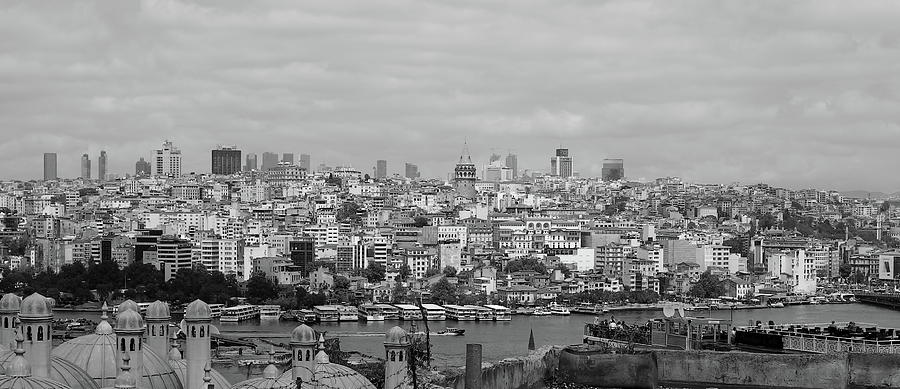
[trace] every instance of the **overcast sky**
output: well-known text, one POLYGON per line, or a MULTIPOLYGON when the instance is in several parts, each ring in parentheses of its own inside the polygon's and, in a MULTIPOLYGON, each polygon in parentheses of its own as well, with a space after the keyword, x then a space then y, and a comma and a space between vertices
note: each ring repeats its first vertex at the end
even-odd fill
POLYGON ((95 165, 100 149, 108 150, 111 174, 133 173, 134 162, 170 138, 183 150, 186 171, 209 172, 210 150, 218 144, 239 146, 245 153, 269 151, 312 154, 313 163, 348 164, 369 173, 376 159, 388 159, 390 172, 401 172, 405 161, 419 164, 424 176, 447 176, 467 139, 475 162, 486 162, 492 151, 518 153, 520 168, 546 171, 555 146, 568 147, 581 175, 599 175, 602 158, 624 158, 628 177, 639 179, 676 175, 697 182, 767 182, 783 186, 896 191, 900 149, 900 1, 612 1, 520 0, 499 2, 454 0, 274 1, 217 0, 190 2, 169 0, 51 1, 0 1, 0 178, 39 178, 43 152, 58 152, 61 177, 77 177, 80 154, 89 153, 95 165))

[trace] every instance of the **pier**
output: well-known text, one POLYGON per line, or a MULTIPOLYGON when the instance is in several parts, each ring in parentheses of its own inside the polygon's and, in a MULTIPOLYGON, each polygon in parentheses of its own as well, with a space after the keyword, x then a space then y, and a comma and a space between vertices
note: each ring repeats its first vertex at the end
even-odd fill
POLYGON ((887 294, 865 293, 856 293, 855 296, 858 302, 867 304, 876 305, 896 310, 900 310, 900 294, 887 294))

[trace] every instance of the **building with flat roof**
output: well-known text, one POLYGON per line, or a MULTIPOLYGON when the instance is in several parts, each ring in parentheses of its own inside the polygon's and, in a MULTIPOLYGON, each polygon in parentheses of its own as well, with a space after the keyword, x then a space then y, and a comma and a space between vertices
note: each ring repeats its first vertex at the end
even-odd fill
POLYGON ((211 151, 211 172, 215 175, 229 175, 239 173, 241 170, 241 150, 234 147, 220 147, 211 151))
POLYGON ((43 153, 43 179, 47 181, 58 180, 57 161, 57 153, 43 153))

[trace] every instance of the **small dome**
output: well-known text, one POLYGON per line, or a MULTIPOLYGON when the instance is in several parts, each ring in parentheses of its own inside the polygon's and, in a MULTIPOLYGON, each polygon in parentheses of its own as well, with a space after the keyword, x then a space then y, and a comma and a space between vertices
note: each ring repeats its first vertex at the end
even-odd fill
MULTIPOLYGON (((86 372, 69 361, 56 356, 51 356, 50 371, 50 379, 63 383, 67 387, 74 389, 99 389, 99 386, 86 372)), ((16 355, 11 351, 0 353, 0 367, 8 371, 16 370, 11 365, 14 363, 16 355)), ((0 384, 0 388, 4 388, 8 387, 0 384)))
POLYGON ((3 295, 0 299, 0 313, 19 313, 21 306, 21 298, 13 293, 8 293, 3 295))
POLYGON ((138 305, 134 301, 129 299, 125 301, 118 305, 116 314, 118 315, 126 310, 132 310, 138 313, 140 313, 140 309, 138 305))
POLYGON ((146 315, 145 316, 147 320, 162 319, 169 320, 171 316, 168 304, 158 300, 149 305, 146 311, 146 315))
MULTIPOLYGON (((313 382, 303 382, 300 388, 304 389, 337 388, 375 389, 375 386, 362 375, 351 368, 338 364, 327 362, 317 362, 315 368, 313 382)), ((286 387, 295 388, 295 383, 291 371, 286 371, 277 381, 280 386, 274 386, 272 387, 282 388, 286 387)), ((321 359, 317 355, 317 359, 327 360, 327 355, 321 359)))
POLYGON ((312 328, 305 324, 301 324, 294 329, 291 334, 291 343, 297 343, 303 345, 315 345, 316 341, 316 336, 315 332, 312 328))
POLYGON ((186 307, 185 311, 184 320, 211 320, 211 311, 207 303, 206 303, 201 300, 197 299, 192 302, 186 307))
POLYGON ((138 312, 129 309, 123 312, 119 312, 116 318, 116 331, 144 331, 144 320, 138 312))
MULTIPOLYGON (((66 359, 82 370, 95 381, 98 387, 112 387, 119 372, 116 368, 117 358, 116 336, 112 334, 89 334, 64 342, 52 350, 53 357, 66 359)), ((141 373, 132 373, 137 375, 138 387, 142 389, 183 389, 182 384, 164 356, 158 356, 150 347, 143 346, 143 368, 141 373)))
MULTIPOLYGON (((187 370, 186 360, 182 359, 171 359, 168 361, 181 383, 187 383, 186 369, 187 370)), ((215 386, 215 388, 223 388, 227 389, 232 387, 231 383, 220 373, 211 368, 208 374, 211 381, 215 386)))
POLYGON ((107 335, 115 333, 114 332, 112 327, 109 323, 107 314, 108 306, 105 301, 101 309, 102 313, 100 318, 101 320, 95 328, 94 333, 100 335, 107 335))
POLYGON ((395 326, 389 330, 386 334, 385 339, 385 344, 398 345, 405 345, 409 344, 408 335, 406 331, 399 326, 395 326))
POLYGON ((24 356, 23 341, 21 334, 16 337, 17 346, 14 352, 15 355, 6 367, 6 374, 0 377, 0 388, 19 389, 51 389, 55 388, 64 389, 71 389, 68 385, 48 378, 31 377, 32 372, 30 365, 24 356))
POLYGON ((47 298, 37 293, 33 293, 22 301, 21 305, 20 318, 25 319, 52 319, 52 308, 50 303, 47 298))

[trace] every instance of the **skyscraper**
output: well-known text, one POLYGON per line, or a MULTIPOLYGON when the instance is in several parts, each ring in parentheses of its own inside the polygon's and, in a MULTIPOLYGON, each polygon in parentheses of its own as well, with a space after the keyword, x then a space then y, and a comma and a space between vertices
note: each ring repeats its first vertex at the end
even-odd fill
POLYGON ((310 155, 306 154, 301 154, 300 156, 299 163, 300 167, 308 172, 312 171, 310 170, 311 164, 310 155))
POLYGON ((457 194, 460 196, 470 199, 474 198, 477 193, 475 186, 475 182, 477 178, 477 170, 475 164, 472 163, 468 148, 466 144, 458 162, 455 167, 454 172, 454 184, 457 194))
POLYGON ((414 164, 409 163, 405 163, 405 177, 409 179, 414 179, 419 178, 419 175, 418 166, 414 164))
POLYGON ((604 159, 602 165, 602 179, 605 181, 613 181, 622 179, 625 177, 624 170, 624 159, 604 159))
POLYGON ((281 162, 292 164, 292 165, 295 164, 294 155, 293 153, 283 153, 282 156, 281 162))
POLYGON ((387 161, 385 160, 377 160, 376 162, 375 177, 377 179, 383 179, 387 177, 387 161))
POLYGON ((98 160, 98 174, 97 178, 101 181, 105 181, 107 176, 107 154, 105 150, 101 150, 98 160))
POLYGON ((151 175, 151 164, 143 159, 145 158, 140 158, 135 164, 135 175, 139 177, 145 177, 151 175))
POLYGON ((249 153, 246 157, 246 163, 244 167, 244 171, 250 171, 257 170, 258 168, 257 159, 257 155, 253 153, 249 153))
POLYGON ((44 153, 43 157, 44 161, 43 168, 44 168, 44 172, 43 176, 45 181, 50 181, 58 179, 57 166, 57 153, 44 153))
POLYGON ((506 156, 506 167, 510 169, 513 181, 518 179, 517 159, 517 155, 511 153, 506 156))
POLYGON ((216 149, 211 151, 211 172, 215 175, 229 175, 239 173, 241 170, 241 151, 235 147, 219 147, 216 149))
POLYGON ((153 159, 152 164, 153 170, 152 174, 163 177, 180 177, 182 173, 182 155, 180 150, 174 146, 173 142, 166 140, 163 144, 161 149, 154 150, 152 151, 153 159))
POLYGON ((551 166, 550 171, 552 176, 558 176, 562 178, 567 178, 572 176, 572 159, 569 155, 569 149, 558 148, 556 152, 555 156, 551 158, 551 166))
POLYGON ((88 154, 83 154, 81 160, 81 174, 80 176, 82 179, 89 180, 91 179, 91 162, 88 154))
POLYGON ((262 160, 261 171, 267 171, 273 168, 278 165, 279 160, 278 159, 278 154, 271 152, 264 152, 262 155, 262 160))

